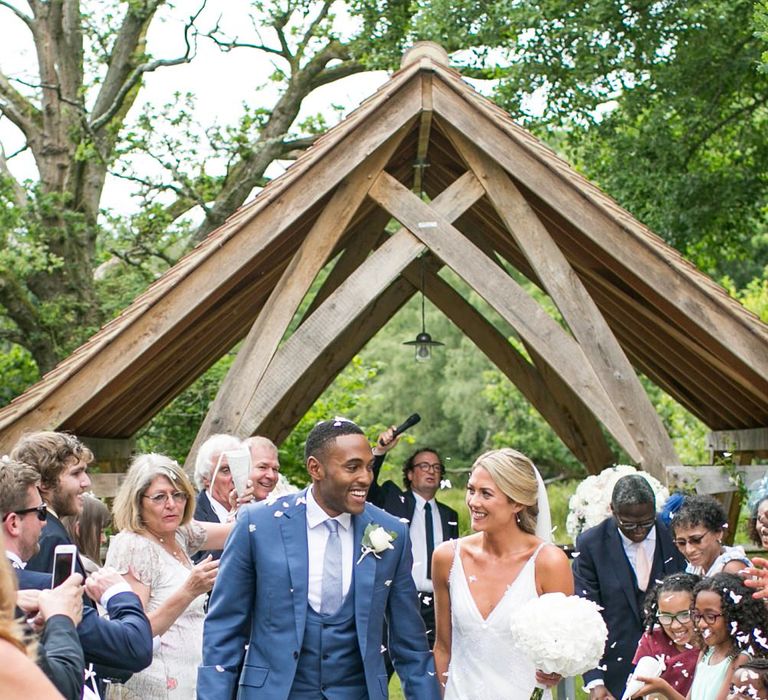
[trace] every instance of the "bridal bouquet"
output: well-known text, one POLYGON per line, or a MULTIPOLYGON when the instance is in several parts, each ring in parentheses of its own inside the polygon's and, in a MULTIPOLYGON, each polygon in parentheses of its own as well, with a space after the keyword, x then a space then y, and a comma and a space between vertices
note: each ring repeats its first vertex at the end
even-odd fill
MULTIPOLYGON (((547 673, 556 673, 564 677, 575 676, 598 666, 603 654, 608 632, 597 604, 587 599, 576 596, 567 596, 561 593, 549 593, 529 601, 513 615, 510 626, 516 648, 533 662, 536 668, 547 673)), ((543 695, 543 688, 537 687, 531 696, 531 700, 539 700, 543 695)))
POLYGON ((598 524, 611 515, 610 502, 613 489, 618 479, 629 474, 639 474, 647 480, 654 491, 657 511, 661 511, 664 504, 669 497, 669 490, 654 477, 629 465, 619 465, 602 470, 599 474, 590 476, 580 483, 575 492, 569 501, 569 513, 566 520, 566 528, 574 544, 578 535, 585 530, 598 524))

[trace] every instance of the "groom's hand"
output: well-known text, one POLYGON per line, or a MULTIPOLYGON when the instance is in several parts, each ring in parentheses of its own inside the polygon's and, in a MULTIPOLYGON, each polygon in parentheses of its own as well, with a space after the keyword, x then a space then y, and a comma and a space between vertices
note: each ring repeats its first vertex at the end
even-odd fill
POLYGON ((608 690, 605 685, 599 685, 591 688, 590 691, 590 700, 616 700, 615 698, 608 690))

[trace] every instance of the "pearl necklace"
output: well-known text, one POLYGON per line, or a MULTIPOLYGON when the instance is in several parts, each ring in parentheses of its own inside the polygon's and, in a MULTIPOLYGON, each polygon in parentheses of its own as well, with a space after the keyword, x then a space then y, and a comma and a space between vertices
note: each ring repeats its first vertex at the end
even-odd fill
POLYGON ((167 546, 164 538, 148 530, 153 537, 158 541, 163 549, 169 554, 182 564, 186 566, 187 564, 186 557, 182 557, 182 554, 174 538, 174 547, 172 550, 167 546))

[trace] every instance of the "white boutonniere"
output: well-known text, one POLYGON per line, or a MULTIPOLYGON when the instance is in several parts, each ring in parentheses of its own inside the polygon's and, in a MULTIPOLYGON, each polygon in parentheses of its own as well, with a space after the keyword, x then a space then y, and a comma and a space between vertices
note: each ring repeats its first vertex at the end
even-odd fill
POLYGON ((361 555, 357 562, 358 565, 367 555, 372 553, 377 558, 381 558, 380 554, 386 550, 394 548, 391 543, 397 537, 397 533, 393 531, 387 531, 380 525, 373 523, 369 523, 364 532, 361 545, 361 555))

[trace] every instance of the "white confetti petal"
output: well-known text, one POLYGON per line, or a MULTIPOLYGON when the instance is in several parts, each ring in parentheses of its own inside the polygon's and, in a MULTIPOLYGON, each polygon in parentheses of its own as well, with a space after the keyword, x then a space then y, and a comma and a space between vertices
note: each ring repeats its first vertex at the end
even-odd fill
POLYGON ((248 528, 249 530, 249 532, 254 532, 256 529, 256 525, 254 524, 249 524, 248 528))
POLYGON ((283 516, 283 511, 275 511, 274 516, 274 517, 278 518, 283 516))

